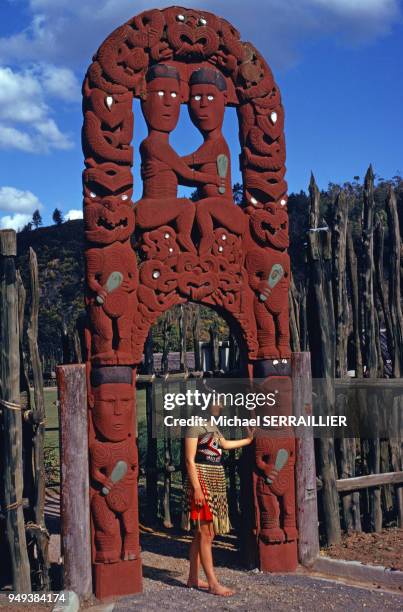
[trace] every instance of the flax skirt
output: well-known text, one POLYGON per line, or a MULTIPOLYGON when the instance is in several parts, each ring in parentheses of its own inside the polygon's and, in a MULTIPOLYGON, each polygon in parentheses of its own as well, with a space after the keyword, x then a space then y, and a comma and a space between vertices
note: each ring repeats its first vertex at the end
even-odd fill
POLYGON ((182 524, 182 528, 186 530, 197 527, 201 520, 212 520, 215 535, 224 534, 229 533, 230 527, 228 513, 228 509, 226 485, 225 473, 222 465, 214 465, 195 463, 199 481, 207 503, 203 506, 199 507, 194 504, 193 489, 187 474, 184 482, 182 524))

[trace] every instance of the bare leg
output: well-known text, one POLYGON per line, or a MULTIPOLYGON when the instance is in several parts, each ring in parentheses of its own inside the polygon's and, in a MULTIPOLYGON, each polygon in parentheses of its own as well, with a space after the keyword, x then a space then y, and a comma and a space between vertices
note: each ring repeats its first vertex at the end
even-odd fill
POLYGON ((194 203, 185 198, 169 198, 167 199, 143 199, 138 201, 134 207, 137 226, 145 230, 151 230, 161 225, 170 224, 175 222, 177 226, 177 240, 184 249, 192 253, 196 254, 196 249, 191 239, 191 232, 196 211, 194 203))
POLYGON ((230 202, 217 198, 208 198, 196 203, 196 217, 201 235, 199 250, 200 255, 203 256, 208 254, 214 242, 214 226, 213 219, 221 225, 227 228, 229 231, 239 235, 243 235, 246 229, 247 220, 245 215, 242 210, 231 201, 230 202))
POLYGON ((208 588, 208 583, 199 579, 200 559, 199 549, 200 543, 200 531, 195 531, 194 537, 190 547, 190 553, 189 557, 190 561, 189 575, 187 583, 187 586, 191 588, 208 588))
POLYGON ((234 591, 230 590, 219 583, 214 570, 212 554, 212 542, 214 538, 214 533, 212 523, 211 521, 201 521, 200 526, 200 557, 202 565, 208 581, 209 591, 211 594, 228 597, 234 594, 234 591))

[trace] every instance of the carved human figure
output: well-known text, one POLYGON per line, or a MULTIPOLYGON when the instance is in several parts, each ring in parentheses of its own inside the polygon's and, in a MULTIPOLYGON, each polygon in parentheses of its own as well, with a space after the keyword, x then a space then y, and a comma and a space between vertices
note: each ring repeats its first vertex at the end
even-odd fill
MULTIPOLYGON (((255 458, 257 470, 256 489, 255 494, 258 507, 259 522, 258 529, 260 539, 265 543, 276 543, 296 540, 298 536, 296 524, 294 471, 295 461, 295 440, 291 427, 277 427, 270 430, 263 428, 259 429, 256 435, 255 444, 255 458)), ((278 377, 274 376, 267 379, 263 385, 265 393, 275 392, 277 399, 273 412, 278 416, 285 416, 291 414, 292 397, 291 388, 291 379, 287 377, 278 377)))
POLYGON ((248 273, 250 287, 255 291, 254 306, 259 346, 258 357, 270 359, 281 357, 282 358, 290 358, 288 307, 288 297, 290 266, 289 254, 268 248, 255 248, 246 255, 246 266, 248 273))
POLYGON ((134 390, 131 380, 131 368, 118 368, 127 371, 123 379, 127 382, 114 382, 99 384, 93 380, 90 404, 95 438, 90 445, 90 472, 92 491, 91 510, 95 531, 95 562, 114 563, 119 561, 136 559, 139 555, 138 528, 137 487, 138 453, 132 434, 134 427, 134 390))
POLYGON ((195 204, 186 198, 177 198, 178 181, 184 184, 195 185, 209 183, 220 184, 217 174, 207 174, 193 170, 186 164, 170 145, 168 137, 177 124, 180 111, 181 97, 179 73, 174 67, 162 64, 156 64, 149 69, 146 76, 146 95, 141 104, 143 114, 148 126, 148 137, 140 144, 140 150, 143 172, 143 196, 135 205, 136 223, 140 228, 148 230, 163 225, 176 222, 177 240, 185 250, 195 253, 196 251, 190 236, 195 214, 195 204), (149 172, 149 166, 154 162, 159 162, 158 172, 149 172))
POLYGON ((136 308, 137 302, 136 290, 138 285, 138 273, 135 255, 129 241, 121 243, 117 242, 101 248, 93 248, 86 251, 87 281, 88 288, 91 292, 87 300, 92 332, 92 354, 91 359, 94 364, 129 364, 133 363, 131 342, 133 314, 136 308))
POLYGON ((214 184, 207 184, 199 187, 200 200, 196 204, 196 217, 201 235, 199 250, 200 256, 208 253, 214 241, 213 231, 215 222, 232 232, 239 235, 243 235, 247 228, 247 221, 242 210, 234 204, 232 193, 230 150, 222 132, 222 127, 225 110, 227 85, 225 79, 220 72, 211 68, 201 68, 192 73, 190 80, 189 113, 192 121, 202 134, 204 142, 193 154, 185 157, 184 161, 193 167, 208 173, 217 173, 222 182, 218 187, 214 184))

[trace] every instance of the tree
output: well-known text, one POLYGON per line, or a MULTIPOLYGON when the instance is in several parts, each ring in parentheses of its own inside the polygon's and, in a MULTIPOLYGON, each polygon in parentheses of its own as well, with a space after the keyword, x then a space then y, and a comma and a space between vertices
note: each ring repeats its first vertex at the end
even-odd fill
POLYGON ((33 223, 29 222, 25 225, 24 225, 21 231, 22 232, 27 232, 32 230, 32 224, 33 223))
POLYGON ((36 229, 43 224, 42 219, 42 218, 38 209, 34 211, 32 218, 32 223, 33 225, 36 229))
POLYGON ((241 204, 243 199, 243 185, 240 183, 235 183, 232 188, 233 194, 233 199, 236 204, 241 204))
POLYGON ((60 225, 62 224, 64 220, 63 215, 61 210, 57 208, 55 208, 55 209, 52 216, 53 221, 56 225, 60 225))

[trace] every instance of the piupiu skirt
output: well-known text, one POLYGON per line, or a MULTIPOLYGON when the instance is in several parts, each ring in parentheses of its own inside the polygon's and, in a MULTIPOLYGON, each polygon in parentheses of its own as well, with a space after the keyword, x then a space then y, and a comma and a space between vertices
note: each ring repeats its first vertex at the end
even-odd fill
POLYGON ((188 531, 192 528, 196 528, 201 521, 212 521, 215 535, 226 534, 230 531, 225 473, 222 465, 216 465, 196 463, 196 468, 200 485, 204 495, 206 502, 203 506, 196 506, 194 502, 193 488, 187 474, 185 478, 183 496, 182 528, 188 531))

